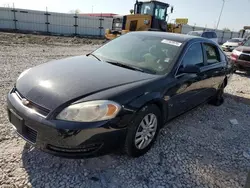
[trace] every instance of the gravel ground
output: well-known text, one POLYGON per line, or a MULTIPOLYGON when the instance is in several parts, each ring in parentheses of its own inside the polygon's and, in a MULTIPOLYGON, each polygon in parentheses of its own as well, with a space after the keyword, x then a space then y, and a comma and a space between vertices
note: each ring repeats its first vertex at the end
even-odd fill
POLYGON ((222 188, 234 188, 243 187, 250 165, 250 127, 249 116, 250 106, 248 105, 250 92, 249 88, 250 82, 249 76, 243 73, 234 74, 226 90, 227 96, 223 105, 219 107, 204 105, 170 122, 161 132, 155 145, 146 155, 136 159, 132 159, 118 154, 112 154, 96 158, 75 160, 56 157, 50 155, 29 147, 25 142, 16 135, 7 119, 5 108, 6 100, 6 95, 20 73, 27 68, 54 59, 58 59, 70 56, 84 54, 98 46, 92 44, 98 44, 103 41, 89 42, 93 45, 87 45, 84 39, 74 41, 68 38, 49 38, 47 42, 43 42, 40 36, 29 36, 0 33, 0 105, 0 187, 59 187, 114 188, 118 187, 157 188, 193 188, 197 187, 222 188), (237 118, 238 124, 229 121, 237 118), (31 37, 32 43, 26 38, 31 37))

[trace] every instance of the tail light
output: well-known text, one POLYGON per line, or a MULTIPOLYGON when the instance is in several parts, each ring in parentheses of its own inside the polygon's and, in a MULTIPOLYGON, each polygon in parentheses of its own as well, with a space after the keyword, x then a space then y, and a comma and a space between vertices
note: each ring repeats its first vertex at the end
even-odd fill
POLYGON ((230 57, 232 59, 230 60, 236 61, 240 55, 242 53, 236 50, 233 50, 233 51, 230 57))
POLYGON ((231 54, 231 60, 237 61, 235 60, 237 60, 239 56, 236 54, 231 54))
POLYGON ((238 45, 242 45, 243 43, 244 42, 239 42, 238 45))

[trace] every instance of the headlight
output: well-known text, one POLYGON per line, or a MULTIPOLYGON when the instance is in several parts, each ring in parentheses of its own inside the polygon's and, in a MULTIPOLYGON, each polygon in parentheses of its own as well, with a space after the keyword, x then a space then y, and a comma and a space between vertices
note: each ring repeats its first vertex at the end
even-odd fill
POLYGON ((82 102, 84 103, 73 104, 64 109, 57 117, 57 119, 70 121, 83 122, 94 122, 98 121, 107 120, 114 118, 118 113, 120 111, 121 107, 120 105, 112 101, 104 100, 97 100, 99 101, 82 102))
POLYGON ((17 80, 24 76, 31 68, 24 70, 19 76, 17 80))

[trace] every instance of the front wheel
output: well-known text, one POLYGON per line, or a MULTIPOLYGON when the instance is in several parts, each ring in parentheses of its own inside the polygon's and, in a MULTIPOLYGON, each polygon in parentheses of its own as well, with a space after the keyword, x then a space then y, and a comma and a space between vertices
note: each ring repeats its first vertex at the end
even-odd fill
POLYGON ((128 128, 127 137, 126 136, 125 147, 125 151, 129 156, 134 157, 138 157, 146 153, 152 146, 155 141, 159 131, 161 122, 161 114, 159 109, 156 105, 152 104, 153 105, 148 105, 144 107, 139 111, 137 116, 132 123, 128 128))

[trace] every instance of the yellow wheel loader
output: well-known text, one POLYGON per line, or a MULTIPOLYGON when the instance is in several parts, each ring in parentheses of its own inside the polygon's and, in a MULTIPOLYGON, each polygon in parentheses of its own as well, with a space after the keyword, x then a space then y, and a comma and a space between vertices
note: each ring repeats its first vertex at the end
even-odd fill
MULTIPOLYGON (((157 1, 153 1, 153 0, 145 2, 138 2, 138 0, 137 0, 134 6, 134 14, 127 15, 123 16, 114 16, 113 20, 113 24, 111 29, 106 29, 105 31, 105 35, 106 39, 111 40, 121 35, 131 31, 165 31, 165 33, 168 29, 166 18, 168 15, 167 11, 170 6, 169 4, 157 1)), ((173 8, 172 6, 170 11, 171 13, 173 12, 173 8)))

